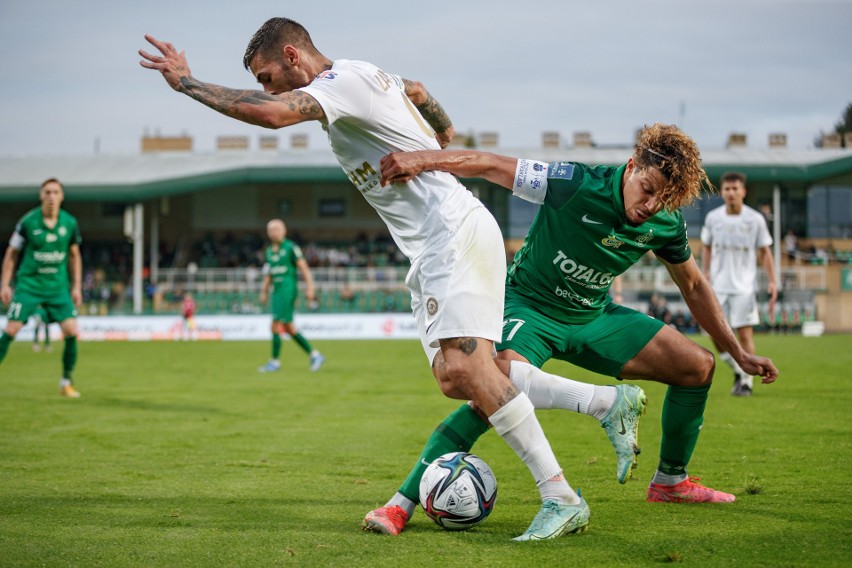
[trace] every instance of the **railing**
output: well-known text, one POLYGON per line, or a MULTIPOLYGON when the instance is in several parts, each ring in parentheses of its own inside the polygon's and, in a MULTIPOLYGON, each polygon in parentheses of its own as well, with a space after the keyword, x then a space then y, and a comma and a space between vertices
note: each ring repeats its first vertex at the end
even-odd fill
MULTIPOLYGON (((155 289, 146 294, 144 308, 145 313, 176 313, 180 308, 180 297, 185 293, 193 293, 202 313, 262 313, 267 309, 257 301, 263 277, 259 268, 218 269, 191 270, 183 269, 161 269, 159 282, 155 289)), ((304 298, 304 282, 299 282, 302 292, 296 310, 318 309, 322 311, 408 311, 407 290, 404 283, 408 267, 386 266, 382 267, 325 267, 312 269, 318 298, 318 306, 308 306, 304 298), (351 293, 354 299, 343 299, 351 293)), ((623 290, 627 304, 638 308, 653 291, 665 294, 675 301, 679 300, 679 291, 663 266, 634 266, 622 276, 623 290)), ((789 299, 802 297, 795 292, 818 292, 826 289, 826 268, 822 266, 793 266, 780 269, 782 290, 789 299)), ((85 314, 131 313, 130 292, 121 285, 122 292, 116 297, 90 301, 80 311, 85 314)), ((766 290, 767 276, 763 270, 758 270, 758 290, 766 290)))

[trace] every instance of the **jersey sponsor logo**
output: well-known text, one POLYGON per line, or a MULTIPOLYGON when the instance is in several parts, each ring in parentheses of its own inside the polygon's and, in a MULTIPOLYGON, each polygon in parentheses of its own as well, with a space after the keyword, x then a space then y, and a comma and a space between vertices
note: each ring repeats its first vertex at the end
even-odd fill
POLYGON ((275 266, 270 268, 270 274, 277 275, 285 274, 288 273, 289 269, 287 266, 275 266))
POLYGON ((584 214, 583 218, 582 216, 582 221, 589 224, 602 224, 602 222, 596 221, 590 218, 589 218, 587 214, 584 214))
POLYGON ((608 286, 612 281, 614 277, 612 273, 598 271, 588 267, 568 257, 563 251, 559 250, 553 261, 554 266, 556 264, 566 280, 593 289, 600 289, 608 286))
POLYGON ((44 263, 61 263, 66 258, 66 253, 61 251, 51 251, 47 252, 43 251, 34 251, 33 257, 36 261, 44 263))
POLYGON ((636 244, 643 247, 654 238, 653 229, 651 229, 647 234, 641 235, 635 239, 636 244))
POLYGON ((554 178, 569 180, 573 178, 574 169, 575 167, 573 163, 565 162, 556 162, 552 164, 551 163, 549 177, 554 178))
POLYGON ((357 168, 350 172, 346 172, 351 182, 363 193, 365 193, 371 189, 375 188, 379 183, 379 177, 376 171, 369 162, 364 161, 360 168, 357 168))
POLYGON ((592 300, 583 297, 567 289, 562 289, 558 284, 554 291, 555 295, 581 304, 586 306, 590 306, 592 304, 592 300))
POLYGON ((316 79, 327 79, 332 80, 336 78, 337 74, 336 72, 328 70, 326 70, 317 75, 316 79))
POLYGON ((625 243, 613 235, 610 235, 601 240, 601 243, 605 246, 614 248, 618 248, 625 243))

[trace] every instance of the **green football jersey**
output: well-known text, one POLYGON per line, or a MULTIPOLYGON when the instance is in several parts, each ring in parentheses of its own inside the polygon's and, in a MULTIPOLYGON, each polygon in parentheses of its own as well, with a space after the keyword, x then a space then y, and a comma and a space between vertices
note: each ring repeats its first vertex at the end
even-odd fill
POLYGON ((29 211, 20 219, 10 242, 10 246, 20 250, 20 263, 16 276, 16 290, 46 296, 69 291, 68 259, 70 245, 79 245, 82 240, 76 218, 60 208, 58 219, 54 227, 50 228, 45 225, 41 207, 29 211))
POLYGON ((591 166, 568 162, 554 162, 548 165, 546 195, 521 249, 516 254, 507 276, 507 285, 565 323, 585 323, 596 318, 609 301, 607 293, 614 278, 625 271, 649 251, 672 264, 685 263, 691 256, 684 219, 680 211, 672 213, 663 210, 637 227, 628 225, 624 211, 621 180, 626 167, 591 166))
POLYGON ((277 248, 273 245, 268 246, 265 251, 265 262, 262 274, 270 276, 274 294, 283 293, 291 293, 296 290, 298 281, 297 266, 297 261, 304 258, 300 247, 293 242, 285 239, 281 245, 277 248))

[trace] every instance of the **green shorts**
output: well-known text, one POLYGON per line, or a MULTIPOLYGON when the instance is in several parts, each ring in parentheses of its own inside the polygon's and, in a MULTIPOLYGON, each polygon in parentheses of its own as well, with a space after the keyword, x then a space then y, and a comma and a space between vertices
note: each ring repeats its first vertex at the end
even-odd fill
POLYGON ((294 308, 296 300, 296 295, 288 293, 279 293, 271 295, 271 304, 273 321, 279 321, 285 323, 289 323, 293 321, 294 308))
POLYGON ((71 298, 70 291, 63 292, 48 296, 44 296, 16 290, 7 312, 8 320, 26 323, 29 318, 42 307, 46 316, 43 321, 47 323, 60 322, 70 318, 75 318, 79 315, 71 298))
POLYGON ((540 367, 551 358, 565 361, 594 372, 617 378, 625 364, 637 355, 663 327, 663 322, 629 308, 612 303, 607 306, 599 317, 585 324, 566 324, 556 320, 532 306, 532 302, 507 289, 504 312, 503 340, 496 347, 497 351, 512 350, 527 358, 532 365, 540 367))

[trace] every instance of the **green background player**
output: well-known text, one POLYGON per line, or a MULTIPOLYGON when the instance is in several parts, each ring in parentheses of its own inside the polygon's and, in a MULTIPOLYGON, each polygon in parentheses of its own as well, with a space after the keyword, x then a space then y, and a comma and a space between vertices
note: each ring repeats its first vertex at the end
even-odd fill
POLYGON ((45 323, 59 322, 64 338, 60 394, 74 399, 80 396, 72 384, 72 374, 77 358, 77 307, 82 302, 82 261, 79 247, 81 240, 77 220, 61 208, 64 192, 62 184, 54 177, 42 183, 39 195, 41 206, 25 214, 17 224, 3 259, 0 280, 0 302, 8 306, 6 326, 0 338, 0 363, 4 359, 14 338, 32 314, 41 307, 46 313, 45 323), (16 275, 14 295, 10 286, 16 263, 21 258, 16 275))
MULTIPOLYGON (((695 143, 674 126, 655 125, 642 129, 632 157, 621 167, 590 166, 569 162, 545 163, 471 151, 393 153, 382 160, 382 181, 400 182, 428 170, 447 171, 464 178, 483 178, 510 189, 519 196, 542 206, 507 276, 503 341, 496 346, 501 365, 510 364, 508 372, 515 386, 528 393, 537 408, 561 408, 594 415, 592 403, 587 410, 564 403, 572 391, 582 391, 584 383, 559 378, 536 369, 550 358, 561 359, 604 375, 631 380, 652 380, 670 385, 663 405, 660 462, 646 495, 647 501, 690 502, 731 502, 735 496, 702 486, 687 475, 687 467, 698 439, 714 369, 713 355, 664 323, 610 301, 606 294, 613 280, 651 250, 667 268, 690 309, 704 329, 750 373, 762 376, 765 383, 772 383, 779 373, 770 360, 747 353, 738 343, 711 288, 691 254, 680 209, 697 197, 706 178, 695 143)), ((489 425, 466 403, 442 422, 429 439, 417 464, 396 495, 384 506, 366 515, 364 529, 398 535, 413 512, 423 469, 438 456, 449 451, 468 451, 489 425)))
POLYGON ((264 276, 260 293, 260 303, 265 304, 269 295, 269 289, 272 288, 271 302, 272 322, 272 357, 267 364, 259 368, 259 372, 273 372, 280 369, 281 333, 287 332, 293 339, 310 357, 310 371, 318 371, 325 360, 324 356, 310 345, 307 339, 298 331, 293 321, 295 303, 298 296, 298 274, 296 268, 302 274, 306 285, 306 297, 309 302, 315 302, 314 284, 310 269, 298 245, 286 238, 286 225, 279 219, 274 219, 267 223, 267 235, 271 244, 264 250, 265 262, 263 269, 264 276))

